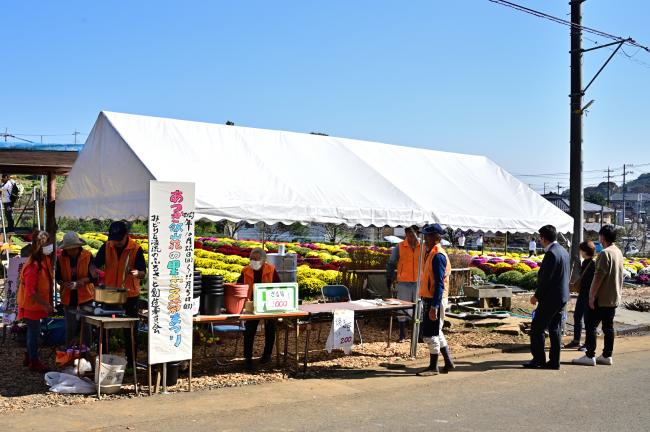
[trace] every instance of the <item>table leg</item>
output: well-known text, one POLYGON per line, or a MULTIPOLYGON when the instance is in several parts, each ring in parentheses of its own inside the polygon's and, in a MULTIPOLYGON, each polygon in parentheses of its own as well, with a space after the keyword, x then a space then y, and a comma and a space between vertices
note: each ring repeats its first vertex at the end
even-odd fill
POLYGON ((189 377, 188 388, 188 392, 191 392, 192 390, 192 369, 193 365, 192 360, 191 358, 189 361, 189 377))
POLYGON ((280 324, 280 320, 275 320, 275 342, 276 362, 276 366, 279 366, 280 360, 280 356, 279 337, 279 333, 278 329, 280 324))
POLYGON ((284 355, 283 363, 285 364, 287 363, 288 347, 289 332, 289 328, 288 321, 285 325, 284 344, 284 351, 283 355, 284 355))
POLYGON ((390 313, 390 316, 388 333, 387 348, 390 348, 392 335, 393 317, 393 313, 390 313))
POLYGON ((306 373, 308 360, 309 345, 309 341, 311 329, 311 325, 309 322, 307 325, 305 343, 304 359, 303 370, 303 374, 306 373))
POLYGON ((136 360, 137 356, 135 340, 135 334, 134 329, 135 325, 132 321, 130 324, 131 343, 132 357, 133 355, 132 362, 133 372, 134 384, 136 396, 139 396, 138 382, 137 377, 137 362, 136 360))
POLYGON ((153 392, 152 391, 152 369, 150 364, 147 365, 148 371, 148 386, 149 396, 152 396, 153 392))
POLYGON ((299 323, 297 318, 296 320, 296 330, 295 351, 295 357, 296 373, 298 373, 300 367, 299 350, 299 334, 300 332, 299 327, 300 329, 299 323))
POLYGON ((84 320, 83 315, 80 320, 80 329, 79 350, 78 363, 77 370, 77 374, 78 378, 81 374, 80 372, 81 358, 81 348, 83 339, 84 331, 84 320))
POLYGON ((103 345, 103 326, 101 323, 99 326, 99 338, 98 359, 97 374, 98 382, 96 383, 97 387, 97 396, 99 400, 101 397, 101 388, 100 384, 101 380, 102 355, 103 345))

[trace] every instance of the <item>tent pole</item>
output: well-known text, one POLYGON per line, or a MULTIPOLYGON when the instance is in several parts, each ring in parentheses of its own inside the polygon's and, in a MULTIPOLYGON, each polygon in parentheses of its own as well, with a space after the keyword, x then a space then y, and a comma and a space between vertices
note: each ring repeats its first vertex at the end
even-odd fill
POLYGON ((420 253, 418 263, 418 274, 416 284, 416 305, 413 318, 413 324, 411 341, 410 352, 410 356, 415 359, 417 355, 417 345, 419 337, 420 325, 422 310, 422 301, 419 295, 421 282, 422 264, 425 251, 424 235, 420 233, 420 253))
MULTIPOLYGON (((7 239, 6 225, 5 214, 4 204, 0 198, 0 212, 2 224, 3 243, 10 243, 7 239)), ((6 251, 7 265, 6 269, 8 274, 9 267, 10 265, 10 255, 9 248, 7 248, 6 251)))

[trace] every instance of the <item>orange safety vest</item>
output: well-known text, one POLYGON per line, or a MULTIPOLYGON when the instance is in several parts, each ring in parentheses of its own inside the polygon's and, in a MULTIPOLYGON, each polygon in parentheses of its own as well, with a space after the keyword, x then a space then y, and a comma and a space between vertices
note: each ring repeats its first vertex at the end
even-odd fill
POLYGON ((19 308, 34 311, 40 311, 47 312, 47 309, 33 299, 33 297, 27 295, 26 289, 24 285, 25 278, 24 277, 25 270, 30 266, 35 264, 38 265, 38 280, 36 290, 37 295, 51 304, 52 272, 52 263, 49 257, 46 256, 44 260, 45 265, 33 263, 30 257, 21 270, 19 289, 17 293, 17 303, 19 308))
MULTIPOLYGON (((244 283, 249 286, 248 296, 249 300, 253 300, 254 274, 254 270, 249 266, 247 266, 243 269, 244 283)), ((268 263, 264 263, 262 270, 262 279, 261 283, 272 283, 275 270, 275 266, 268 263)))
POLYGON ((435 291, 435 280, 432 268, 433 259, 436 254, 441 253, 447 258, 447 261, 444 278, 443 297, 444 298, 448 297, 449 286, 449 282, 451 271, 451 266, 449 258, 445 250, 438 244, 430 251, 425 262, 421 280, 420 293, 420 297, 425 298, 432 298, 435 291))
POLYGON ((109 287, 114 287, 121 288, 123 285, 128 291, 127 296, 130 298, 140 296, 140 280, 130 273, 134 268, 137 252, 140 247, 133 239, 129 238, 127 245, 122 252, 120 257, 118 258, 116 249, 113 241, 107 241, 105 251, 105 285, 109 287), (127 258, 128 257, 128 267, 125 270, 127 258), (126 280, 123 279, 126 273, 126 280))
MULTIPOLYGON (((91 253, 89 251, 82 249, 77 259, 77 280, 89 277, 88 270, 90 261, 92 257, 91 253)), ((65 282, 73 282, 72 277, 71 259, 64 251, 59 258, 59 262, 61 271, 61 279, 65 282)), ((77 285, 78 300, 78 304, 82 304, 94 299, 94 285, 90 282, 89 282, 81 286, 77 285)), ((61 302, 66 305, 70 305, 71 289, 61 288, 61 302)))
POLYGON ((397 269, 397 282, 416 282, 418 274, 418 261, 420 254, 420 245, 418 241, 414 250, 412 249, 406 240, 405 240, 398 244, 399 258, 397 269))

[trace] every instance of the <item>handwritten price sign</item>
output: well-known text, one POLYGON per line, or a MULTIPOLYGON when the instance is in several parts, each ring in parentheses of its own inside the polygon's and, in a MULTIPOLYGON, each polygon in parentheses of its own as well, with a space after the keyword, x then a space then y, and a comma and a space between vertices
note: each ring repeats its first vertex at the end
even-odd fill
POLYGON ((272 283, 268 284, 254 284, 254 305, 255 313, 259 314, 278 313, 294 311, 298 309, 298 285, 295 283, 272 283))
POLYGON ((330 354, 333 349, 342 349, 346 354, 350 354, 352 348, 354 337, 354 311, 348 310, 334 310, 333 319, 330 333, 326 342, 326 349, 330 354))
POLYGON ((273 289, 266 292, 266 310, 269 311, 287 310, 289 306, 290 300, 290 294, 287 290, 279 289, 273 289))

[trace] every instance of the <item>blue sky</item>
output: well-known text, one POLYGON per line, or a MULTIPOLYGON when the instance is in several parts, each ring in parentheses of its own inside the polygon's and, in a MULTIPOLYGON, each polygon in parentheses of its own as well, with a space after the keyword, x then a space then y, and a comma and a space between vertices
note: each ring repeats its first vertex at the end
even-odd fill
MULTIPOLYGON (((304 132, 319 131, 333 135, 458 152, 485 154, 513 173, 568 173, 569 29, 483 0, 461 1, 235 1, 39 2, 24 0, 3 2, 0 7, 3 66, 0 75, 0 127, 15 133, 60 134, 76 130, 88 133, 100 109, 214 122, 234 121, 239 125, 304 132)), ((650 54, 641 52, 634 58, 647 63, 645 67, 618 55, 589 90, 585 100, 596 99, 585 122, 584 160, 586 170, 650 161, 648 149, 650 102, 650 54)), ((650 45, 650 4, 641 0, 604 1, 591 0, 584 3, 584 24, 650 45)), ((568 18, 568 1, 519 0, 522 4, 568 18)), ((588 81, 610 52, 604 49, 586 55, 584 81, 588 81)), ((523 179, 541 191, 542 182, 569 184, 566 175, 523 179)), ((600 173, 585 173, 585 184, 597 183, 600 173)), ((46 142, 72 141, 70 137, 45 137, 46 142)), ((628 55, 637 49, 626 47, 628 55)))

